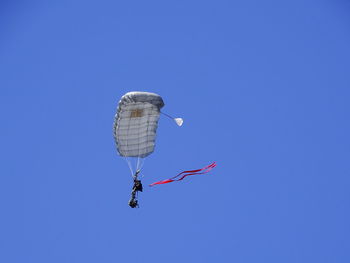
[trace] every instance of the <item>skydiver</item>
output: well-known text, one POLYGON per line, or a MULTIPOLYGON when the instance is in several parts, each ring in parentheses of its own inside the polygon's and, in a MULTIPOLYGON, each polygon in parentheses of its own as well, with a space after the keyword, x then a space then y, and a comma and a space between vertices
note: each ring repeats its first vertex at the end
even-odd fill
POLYGON ((131 198, 128 203, 130 207, 134 208, 137 207, 138 207, 138 203, 136 195, 138 191, 142 192, 143 191, 143 187, 140 179, 139 181, 137 178, 140 171, 138 171, 135 173, 134 180, 134 184, 132 189, 131 198))

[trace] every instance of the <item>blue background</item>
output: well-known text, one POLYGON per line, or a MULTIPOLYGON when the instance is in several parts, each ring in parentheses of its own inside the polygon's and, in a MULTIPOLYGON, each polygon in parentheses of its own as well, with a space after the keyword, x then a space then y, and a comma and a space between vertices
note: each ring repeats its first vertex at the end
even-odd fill
POLYGON ((114 1, 2 1, 0 5, 0 214, 0 261, 5 263, 122 262, 240 262, 299 262, 350 262, 350 192, 350 142, 349 107, 350 89, 350 5, 348 1, 328 0, 260 1, 255 0, 223 1, 162 1, 114 1), (117 155, 112 135, 112 124, 118 101, 124 93, 136 90, 156 92, 162 96, 166 104, 164 112, 185 119, 184 127, 179 128, 169 119, 161 117, 159 124, 156 151, 145 161, 143 181, 146 189, 140 196, 141 208, 131 210, 127 204, 133 182, 126 163, 117 155), (200 168, 216 160, 219 166, 204 176, 192 176, 181 182, 149 188, 147 184, 173 176, 183 170, 200 168))

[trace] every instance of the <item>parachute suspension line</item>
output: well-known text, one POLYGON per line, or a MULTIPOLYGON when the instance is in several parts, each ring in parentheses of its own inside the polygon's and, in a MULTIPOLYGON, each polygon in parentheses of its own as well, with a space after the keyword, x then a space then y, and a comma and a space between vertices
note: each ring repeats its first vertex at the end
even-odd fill
POLYGON ((140 171, 142 169, 145 162, 145 158, 141 158, 141 163, 139 169, 140 171))
POLYGON ((138 156, 137 158, 136 171, 137 171, 141 170, 139 169, 140 163, 140 157, 138 156))
POLYGON ((178 126, 182 126, 183 122, 183 119, 181 118, 175 118, 161 111, 160 112, 160 113, 171 119, 175 121, 178 126))
POLYGON ((134 174, 130 160, 126 157, 124 157, 124 158, 127 163, 132 176, 134 176, 134 174))
POLYGON ((160 113, 166 116, 171 119, 173 119, 175 118, 161 111, 160 112, 160 113))
POLYGON ((140 177, 142 177, 143 179, 144 175, 141 175, 141 171, 145 162, 145 158, 140 158, 138 161, 136 168, 136 171, 139 171, 140 175, 140 177))

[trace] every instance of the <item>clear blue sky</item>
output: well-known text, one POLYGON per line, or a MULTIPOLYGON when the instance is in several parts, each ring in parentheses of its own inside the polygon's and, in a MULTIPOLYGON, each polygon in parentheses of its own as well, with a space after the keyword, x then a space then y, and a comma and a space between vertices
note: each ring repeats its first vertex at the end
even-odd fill
POLYGON ((0 263, 152 262, 289 263, 350 263, 350 126, 349 122, 350 108, 350 3, 340 0, 246 1, 208 1, 180 0, 82 1, 0 1, 0 263), (156 150, 145 162, 143 183, 147 184, 173 176, 183 170, 200 168, 216 160, 219 166, 207 175, 188 178, 182 182, 146 188, 140 196, 141 208, 129 209, 128 204, 132 182, 126 163, 117 155, 112 135, 112 124, 118 101, 124 93, 134 90, 156 92, 165 100, 164 112, 186 119, 182 129, 164 117, 160 118, 156 150))

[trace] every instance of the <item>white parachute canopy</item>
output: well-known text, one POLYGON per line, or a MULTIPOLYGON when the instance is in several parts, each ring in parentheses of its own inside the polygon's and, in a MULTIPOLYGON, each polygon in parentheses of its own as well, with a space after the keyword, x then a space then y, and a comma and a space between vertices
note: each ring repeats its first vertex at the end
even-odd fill
POLYGON ((165 105, 162 99, 158 94, 147 92, 128 92, 120 100, 115 118, 114 127, 114 136, 116 143, 117 149, 120 155, 126 157, 138 157, 143 158, 154 152, 156 133, 160 113, 160 109, 165 105))

